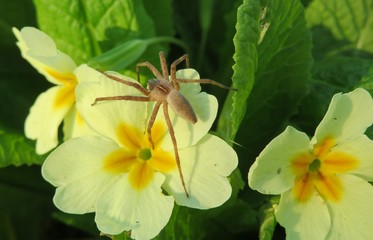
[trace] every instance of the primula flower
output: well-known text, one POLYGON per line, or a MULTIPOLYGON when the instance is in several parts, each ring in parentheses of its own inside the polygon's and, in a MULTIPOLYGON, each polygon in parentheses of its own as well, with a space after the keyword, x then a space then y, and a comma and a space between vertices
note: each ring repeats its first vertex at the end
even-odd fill
MULTIPOLYGON (((200 91, 200 84, 181 84, 181 91, 190 101, 198 117, 198 122, 193 125, 180 118, 170 108, 170 117, 174 127, 182 169, 189 197, 184 192, 175 161, 172 142, 162 112, 159 112, 152 129, 153 150, 146 134, 147 123, 154 103, 127 101, 112 101, 100 102, 91 107, 96 97, 126 95, 141 95, 136 89, 109 79, 83 64, 76 72, 78 78, 88 78, 94 81, 78 83, 77 92, 77 106, 87 124, 97 132, 97 136, 86 136, 68 140, 51 153, 42 167, 42 173, 45 179, 57 187, 54 202, 57 207, 65 212, 78 214, 96 212, 95 220, 101 232, 114 235, 126 231, 131 231, 131 237, 137 239, 149 239, 155 237, 167 223, 171 215, 174 203, 192 208, 205 209, 216 207, 224 203, 231 196, 231 187, 227 176, 237 167, 237 157, 234 151, 227 143, 215 136, 207 134, 215 118, 217 111, 217 98, 200 91)), ((177 71, 178 78, 198 78, 198 73, 193 69, 177 71)), ((120 77, 130 81, 135 81, 120 75, 120 77)))
POLYGON ((17 44, 21 51, 22 56, 41 74, 45 76, 47 80, 56 86, 52 87, 38 96, 27 117, 25 123, 25 136, 36 141, 36 152, 42 155, 58 145, 58 127, 64 119, 64 129, 65 139, 84 134, 89 131, 87 126, 77 112, 74 105, 75 101, 75 88, 77 84, 77 79, 73 72, 77 67, 73 60, 67 55, 58 50, 53 40, 45 33, 33 27, 25 27, 20 30, 13 28, 13 32, 18 40, 17 44))
POLYGON ((373 209, 371 204, 373 197, 373 187, 367 182, 373 180, 373 142, 363 133, 373 123, 373 102, 369 93, 361 88, 346 94, 334 94, 326 114, 316 130, 314 136, 310 141, 306 134, 289 127, 267 145, 250 169, 248 176, 250 187, 264 194, 281 194, 279 205, 275 207, 275 215, 279 223, 286 228, 287 239, 370 239, 373 235, 373 209))

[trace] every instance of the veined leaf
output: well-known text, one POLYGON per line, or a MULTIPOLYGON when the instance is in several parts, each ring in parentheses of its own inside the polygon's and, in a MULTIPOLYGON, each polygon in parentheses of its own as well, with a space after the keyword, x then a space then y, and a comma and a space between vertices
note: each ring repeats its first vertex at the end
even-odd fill
POLYGON ((338 55, 321 59, 315 62, 313 66, 313 78, 310 82, 310 90, 307 96, 303 100, 297 115, 293 117, 292 122, 310 135, 312 136, 317 126, 326 113, 330 101, 335 93, 342 92, 346 93, 353 90, 357 87, 361 87, 365 88, 373 93, 372 89, 369 89, 371 85, 368 72, 373 64, 373 59, 338 55), (364 75, 365 76, 361 82, 361 80, 364 75))
POLYGON ((258 58, 257 53, 257 47, 260 31, 259 17, 260 13, 260 6, 259 1, 249 1, 247 0, 238 8, 237 15, 236 34, 233 40, 235 47, 235 53, 233 57, 235 61, 235 65, 233 67, 234 73, 232 77, 233 85, 235 88, 239 89, 237 92, 229 94, 225 103, 219 122, 219 126, 218 133, 226 139, 233 140, 244 116, 246 111, 246 102, 252 88, 256 71, 258 58))
POLYGON ((329 43, 331 47, 334 45, 333 51, 343 51, 352 49, 365 51, 373 54, 373 0, 346 0, 342 1, 338 0, 330 0, 326 1, 322 0, 314 0, 308 7, 306 13, 306 17, 308 24, 312 27, 319 27, 330 32, 332 34, 336 41, 343 41, 339 44, 329 43))
POLYGON ((296 112, 299 103, 306 93, 307 89, 306 85, 310 77, 310 69, 312 61, 311 52, 311 37, 310 32, 306 25, 303 8, 299 0, 283 1, 271 0, 258 2, 254 0, 246 0, 241 7, 241 11, 246 8, 245 12, 238 14, 237 30, 235 41, 236 50, 233 80, 235 86, 238 90, 233 97, 233 103, 228 101, 223 109, 222 118, 219 127, 219 133, 231 140, 236 135, 235 141, 244 148, 237 148, 242 163, 246 169, 249 164, 247 158, 252 160, 272 137, 279 132, 284 123, 296 112), (242 24, 250 25, 249 21, 261 23, 261 28, 255 27, 251 29, 246 27, 238 28, 242 24), (238 37, 247 35, 243 38, 238 41, 238 37))
POLYGON ((122 0, 108 0, 110 1, 98 0, 92 1, 86 0, 78 1, 72 0, 60 1, 34 0, 37 11, 38 22, 41 29, 50 35, 55 41, 59 49, 69 55, 79 64, 112 48, 119 44, 128 40, 139 38, 146 38, 155 36, 155 28, 152 20, 145 11, 142 1, 122 0))

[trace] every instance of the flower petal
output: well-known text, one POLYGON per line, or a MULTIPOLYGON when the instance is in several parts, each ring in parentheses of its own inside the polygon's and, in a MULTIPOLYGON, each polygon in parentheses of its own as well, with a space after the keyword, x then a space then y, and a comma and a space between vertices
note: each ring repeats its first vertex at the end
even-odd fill
POLYGON ((366 135, 361 135, 361 136, 351 141, 345 142, 336 146, 331 150, 338 152, 342 152, 350 155, 354 157, 358 162, 358 167, 350 171, 349 173, 356 175, 368 181, 373 181, 373 141, 369 139, 366 135))
MULTIPOLYGON (((178 148, 182 148, 194 145, 196 143, 209 131, 217 115, 218 103, 216 98, 212 95, 200 91, 201 89, 200 84, 196 83, 180 83, 180 93, 182 93, 190 103, 197 117, 198 121, 194 124, 191 123, 180 117, 169 107, 169 114, 175 133, 176 138, 177 140, 178 148)), ((176 74, 177 78, 186 79, 199 79, 199 75, 197 71, 193 69, 185 69, 183 70, 179 70, 176 74)), ((172 143, 170 135, 166 133, 162 146, 165 149, 172 149, 172 143)), ((165 122, 163 111, 161 108, 157 117, 160 121, 165 122)))
POLYGON ((200 140, 197 145, 183 149, 179 151, 182 169, 186 185, 187 190, 190 196, 188 198, 183 189, 178 171, 176 170, 167 174, 167 178, 163 188, 170 194, 174 196, 176 202, 180 205, 201 209, 206 209, 219 206, 225 202, 231 195, 231 186, 227 178, 237 166, 238 162, 237 156, 234 150, 226 143, 221 138, 208 134, 200 140))
POLYGON ((373 187, 367 182, 361 178, 350 175, 343 175, 341 178, 345 190, 343 198, 338 203, 331 202, 327 204, 332 218, 332 223, 331 230, 326 238, 331 239, 347 240, 354 239, 370 239, 373 235, 373 210, 372 206, 373 192, 373 187))
POLYGON ((116 143, 109 139, 97 136, 86 136, 84 137, 71 139, 62 144, 49 155, 42 167, 42 174, 44 178, 54 186, 62 186, 82 178, 103 169, 104 160, 107 155, 119 148, 119 147, 116 143))
POLYGON ((81 136, 92 135, 96 133, 91 129, 90 129, 81 116, 77 110, 75 106, 70 109, 70 110, 65 117, 63 127, 64 139, 65 141, 71 138, 79 137, 81 136))
POLYGON ((56 46, 54 42, 48 35, 41 31, 35 28, 31 27, 23 27, 20 32, 16 27, 12 29, 18 41, 17 45, 18 45, 21 51, 22 56, 40 73, 46 77, 49 81, 55 84, 61 84, 61 80, 60 77, 65 75, 69 78, 73 78, 72 73, 76 67, 76 65, 72 59, 67 55, 57 50, 56 46), (57 73, 58 77, 57 75, 53 73, 57 73))
POLYGON ((363 89, 359 88, 349 93, 343 94, 339 93, 334 95, 332 99, 326 114, 315 131, 315 136, 312 142, 315 143, 328 137, 332 137, 335 138, 337 143, 340 143, 349 139, 352 139, 364 133, 367 128, 373 123, 373 101, 369 93, 363 89))
POLYGON ((55 195, 53 199, 54 204, 61 210, 68 213, 78 214, 82 214, 95 211, 96 207, 95 205, 101 193, 113 180, 113 176, 104 172, 98 170, 86 175, 82 176, 82 177, 57 188, 55 195))
POLYGON ((28 138, 37 140, 36 147, 36 152, 39 154, 43 154, 47 152, 53 148, 58 145, 58 128, 65 116, 71 108, 73 104, 73 99, 67 99, 67 101, 60 103, 57 107, 55 104, 56 98, 62 89, 60 86, 56 86, 49 89, 45 92, 39 95, 34 104, 31 108, 29 114, 26 119, 25 124, 25 134, 28 138))
POLYGON ((304 133, 299 131, 292 127, 287 127, 282 133, 271 141, 259 155, 254 163, 250 168, 248 176, 250 187, 264 194, 279 194, 288 190, 293 186, 295 178, 291 168, 291 162, 304 154, 310 151, 308 136, 304 133))
POLYGON ((99 230, 107 234, 118 234, 122 232, 131 230, 131 237, 135 239, 150 239, 155 237, 166 225, 171 215, 173 207, 173 198, 162 194, 161 186, 164 180, 164 176, 159 173, 155 173, 154 180, 145 188, 142 191, 134 190, 131 186, 126 175, 119 178, 111 185, 107 187, 98 200, 95 220, 98 226, 99 230))
POLYGON ((326 239, 326 234, 327 235, 331 225, 329 213, 325 203, 320 196, 315 193, 307 202, 300 202, 295 199, 291 191, 287 191, 281 195, 281 199, 279 204, 275 210, 275 215, 277 220, 286 230, 287 239, 298 240, 296 239, 303 240, 326 239))
MULTIPOLYGON (((137 128, 145 131, 147 124, 146 120, 147 108, 147 103, 125 100, 106 101, 98 102, 93 107, 92 105, 97 97, 120 96, 141 96, 141 94, 134 88, 107 78, 101 73, 85 65, 81 65, 75 72, 79 80, 79 83, 76 89, 77 101, 77 108, 86 123, 95 131, 104 136, 115 139, 119 142, 116 129, 123 123, 129 126, 137 128)), ((119 76, 124 79, 133 82, 135 81, 123 76, 119 76)))

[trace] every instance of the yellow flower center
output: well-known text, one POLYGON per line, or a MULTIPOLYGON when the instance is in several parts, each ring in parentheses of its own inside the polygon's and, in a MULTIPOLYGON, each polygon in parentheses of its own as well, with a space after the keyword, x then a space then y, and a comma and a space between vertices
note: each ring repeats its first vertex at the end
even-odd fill
POLYGON ((132 187, 137 190, 141 190, 147 186, 153 179, 155 172, 159 172, 166 173, 175 170, 177 166, 174 157, 173 152, 165 151, 160 147, 162 136, 167 132, 164 126, 161 122, 157 122, 153 125, 152 132, 152 139, 154 143, 154 149, 152 149, 148 139, 148 136, 138 129, 123 123, 120 124, 117 128, 117 135, 122 148, 114 151, 107 155, 103 163, 103 169, 108 172, 114 174, 119 174, 128 173, 128 177, 132 187))
POLYGON ((61 85, 57 92, 57 93, 54 99, 54 107, 57 108, 64 106, 71 106, 75 101, 75 88, 77 84, 77 80, 74 74, 72 73, 61 73, 54 70, 55 69, 46 68, 45 71, 52 77, 57 81, 61 83, 61 85))
POLYGON ((311 153, 303 153, 296 157, 292 162, 291 167, 296 177, 293 193, 296 199, 301 202, 306 202, 311 197, 315 190, 326 200, 337 202, 343 197, 343 186, 338 174, 344 173, 350 171, 358 167, 358 160, 346 153, 330 150, 335 146, 335 142, 333 138, 327 137, 315 146, 311 153))

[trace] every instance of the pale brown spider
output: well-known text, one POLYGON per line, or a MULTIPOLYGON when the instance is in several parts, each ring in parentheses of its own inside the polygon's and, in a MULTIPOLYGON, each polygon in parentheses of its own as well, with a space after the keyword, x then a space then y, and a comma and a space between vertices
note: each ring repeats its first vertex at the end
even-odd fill
POLYGON ((93 105, 100 101, 115 100, 124 100, 148 102, 152 101, 156 102, 147 127, 148 138, 154 150, 154 144, 151 135, 151 130, 160 107, 163 103, 163 110, 166 122, 171 138, 173 144, 174 154, 180 177, 186 196, 189 197, 189 194, 186 188, 183 174, 181 168, 176 139, 173 127, 169 117, 168 104, 176 114, 194 125, 198 121, 197 117, 189 101, 178 91, 180 87, 179 83, 206 83, 215 85, 226 89, 237 90, 225 86, 219 83, 209 79, 176 79, 176 66, 185 60, 187 67, 189 67, 189 56, 186 54, 182 56, 171 64, 170 70, 171 74, 170 76, 171 80, 169 80, 169 74, 167 64, 164 53, 160 52, 159 54, 162 71, 162 75, 150 62, 143 62, 136 65, 137 77, 138 83, 128 81, 111 75, 104 72, 101 73, 111 79, 135 88, 146 96, 119 96, 99 97, 95 99, 93 105), (139 72, 140 67, 146 67, 155 75, 157 79, 151 80, 148 81, 148 89, 144 88, 139 82, 140 79, 139 72))

